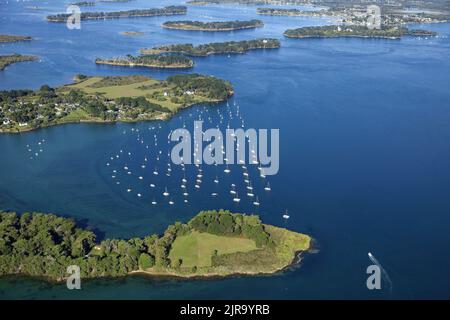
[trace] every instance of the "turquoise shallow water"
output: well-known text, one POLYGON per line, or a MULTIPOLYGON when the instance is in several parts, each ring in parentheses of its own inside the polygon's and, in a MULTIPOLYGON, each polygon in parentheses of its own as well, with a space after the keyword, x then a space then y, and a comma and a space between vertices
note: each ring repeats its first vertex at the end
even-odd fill
MULTIPOLYGON (((168 122, 107 125, 65 125, 22 134, 0 136, 0 208, 22 212, 33 210, 70 216, 96 229, 102 237, 128 237, 163 231, 166 226, 176 220, 186 221, 201 209, 224 208, 242 212, 256 212, 268 223, 311 234, 317 241, 319 253, 305 256, 301 267, 273 276, 192 281, 138 277, 83 282, 83 291, 71 292, 62 286, 24 278, 0 279, 0 298, 136 298, 153 299, 238 298, 308 299, 313 298, 450 298, 450 199, 450 147, 450 94, 448 87, 450 80, 450 24, 418 26, 437 31, 440 37, 431 39, 406 38, 400 41, 355 39, 297 40, 283 39, 281 35, 286 28, 327 22, 319 19, 263 17, 266 26, 261 29, 217 34, 162 30, 159 25, 167 18, 145 18, 83 23, 81 31, 70 31, 60 24, 49 24, 42 20, 47 14, 63 11, 63 2, 35 2, 0 4, 0 33, 30 34, 37 41, 0 46, 0 54, 16 52, 40 55, 41 62, 15 64, 0 73, 0 89, 36 88, 45 83, 56 86, 69 82, 75 73, 110 75, 142 74, 162 78, 177 72, 106 67, 93 64, 95 58, 135 53, 139 48, 168 43, 200 43, 271 36, 282 39, 280 50, 252 52, 245 55, 196 58, 195 72, 214 75, 232 81, 236 92, 228 109, 224 103, 213 107, 198 106, 182 112, 168 122), (257 210, 246 198, 237 206, 228 194, 230 184, 235 182, 239 191, 243 185, 241 171, 232 168, 231 176, 225 176, 222 168, 204 167, 204 183, 199 193, 190 185, 190 204, 183 204, 180 188, 181 171, 174 166, 170 177, 165 176, 168 132, 185 124, 190 129, 199 117, 206 121, 204 126, 239 127, 243 118, 247 128, 280 128, 280 173, 268 179, 273 191, 264 194, 264 181, 257 177, 256 168, 250 168, 250 176, 262 204, 257 210), (370 292, 365 285, 369 250, 380 261, 392 280, 393 291, 370 292), (168 187, 176 204, 170 207, 161 197, 162 187, 168 187), (122 37, 119 32, 128 30, 145 31, 143 37, 122 37), (121 151, 133 153, 129 159, 109 160, 121 151), (34 150, 43 149, 37 158, 31 160, 27 145, 34 150), (146 154, 152 163, 145 170, 140 167, 146 154), (280 216, 288 208, 292 218, 285 222, 280 216), (129 177, 121 168, 126 164, 134 173, 129 177), (37 4, 44 10, 29 10, 24 7, 37 4), (116 168, 120 186, 110 177, 116 168), (209 193, 214 189, 224 197, 212 198, 209 193), (155 166, 162 173, 156 178, 151 174, 155 166), (217 174, 222 182, 216 187, 212 181, 217 174), (152 191, 148 184, 154 181, 160 189, 152 191), (149 204, 153 198, 159 199, 157 207, 149 204), (160 149, 162 158, 158 164, 155 158, 160 149), (154 133, 158 138, 158 146, 154 147, 154 133)), ((255 6, 190 7, 188 16, 174 18, 208 20, 255 18, 255 6)), ((102 4, 94 10, 148 6, 144 0, 122 4, 102 4)), ((195 168, 188 168, 188 177, 194 178, 195 168)), ((157 0, 152 6, 168 3, 157 0)))

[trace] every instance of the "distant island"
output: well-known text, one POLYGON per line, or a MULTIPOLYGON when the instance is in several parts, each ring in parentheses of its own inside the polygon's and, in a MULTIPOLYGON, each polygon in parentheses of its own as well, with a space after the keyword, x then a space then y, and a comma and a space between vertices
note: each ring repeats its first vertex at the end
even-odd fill
POLYGON ((94 6, 96 5, 95 2, 81 1, 83 2, 78 2, 72 3, 69 5, 82 6, 94 6))
POLYGON ((398 28, 396 27, 392 28, 372 29, 362 26, 322 26, 318 27, 304 27, 296 29, 285 30, 284 35, 289 38, 330 38, 349 37, 372 38, 399 39, 404 36, 420 36, 427 37, 436 35, 435 32, 423 30, 412 30, 405 28, 398 28))
POLYGON ((32 37, 28 36, 9 35, 4 35, 0 34, 0 43, 16 42, 23 41, 28 41, 32 40, 32 37))
POLYGON ((98 242, 94 231, 78 228, 74 220, 49 214, 35 213, 26 213, 19 215, 13 212, 0 212, 0 276, 11 275, 21 275, 43 277, 50 281, 61 282, 68 278, 67 267, 71 265, 79 265, 82 279, 90 278, 119 277, 140 273, 152 276, 171 276, 183 278, 240 275, 273 274, 296 262, 298 254, 309 250, 311 246, 311 238, 306 235, 262 223, 258 216, 233 213, 222 211, 202 211, 187 223, 176 222, 168 227, 162 235, 153 234, 143 238, 119 239, 106 239, 98 242))
POLYGON ((0 55, 0 71, 5 69, 8 65, 15 63, 29 61, 34 61, 38 59, 38 57, 29 55, 26 55, 15 54, 11 55, 0 55))
POLYGON ((123 31, 125 32, 121 32, 120 34, 126 36, 139 36, 144 35, 144 32, 132 31, 123 31))
POLYGON ((261 20, 257 20, 241 21, 235 20, 237 21, 210 22, 190 21, 170 21, 163 23, 163 27, 169 29, 185 30, 194 31, 207 31, 211 32, 216 31, 229 31, 262 27, 265 26, 261 20))
POLYGON ((275 8, 257 8, 257 13, 261 15, 282 16, 328 16, 328 10, 306 11, 297 9, 275 8))
POLYGON ((135 56, 128 55, 125 57, 121 57, 110 59, 103 59, 97 58, 95 61, 96 64, 100 64, 120 66, 139 67, 157 68, 166 69, 179 69, 192 68, 194 65, 194 61, 188 58, 182 56, 168 55, 143 55, 135 57, 135 56))
POLYGON ((271 39, 261 39, 241 41, 236 41, 212 43, 204 44, 196 46, 192 44, 174 44, 154 47, 150 49, 142 49, 139 51, 143 54, 179 53, 190 56, 205 56, 217 54, 241 54, 251 50, 264 49, 272 49, 281 47, 278 39, 271 39))
POLYGON ((0 91, 0 133, 16 133, 66 123, 92 122, 99 123, 130 122, 167 119, 181 109, 200 103, 214 103, 224 101, 233 94, 233 88, 229 82, 210 76, 205 76, 197 74, 172 75, 164 81, 158 80, 143 76, 123 76, 91 77, 83 75, 76 76, 75 83, 57 88, 52 88, 46 85, 35 91, 29 90, 22 90, 0 91))
MULTIPOLYGON (((164 8, 142 9, 138 9, 126 11, 110 12, 82 12, 80 16, 81 20, 89 20, 112 19, 120 18, 143 17, 166 16, 178 15, 182 15, 186 14, 187 10, 186 6, 169 6, 164 8)), ((47 21, 52 22, 66 22, 70 14, 59 14, 47 16, 47 21)))
POLYGON ((189 0, 186 4, 193 5, 199 5, 222 4, 234 4, 253 5, 276 4, 282 5, 284 4, 288 5, 297 4, 307 4, 308 0, 189 0))

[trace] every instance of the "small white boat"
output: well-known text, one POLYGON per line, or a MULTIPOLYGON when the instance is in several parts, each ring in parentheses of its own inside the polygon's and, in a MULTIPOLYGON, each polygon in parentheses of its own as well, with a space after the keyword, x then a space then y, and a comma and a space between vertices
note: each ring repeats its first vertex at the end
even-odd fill
POLYGON ((263 189, 266 191, 271 191, 271 188, 269 183, 267 183, 267 186, 263 189))
POLYGON ((250 192, 246 194, 248 195, 246 196, 253 197, 254 197, 254 194, 250 192))
POLYGON ((166 186, 164 193, 163 191, 163 195, 165 196, 169 196, 169 193, 166 186))
POLYGON ((151 205, 156 205, 157 203, 155 200, 155 198, 151 203, 153 204, 151 205))
POLYGON ((218 195, 217 193, 212 193, 211 195, 214 197, 218 195))
POLYGON ((173 205, 174 203, 171 199, 169 202, 169 205, 173 205))
POLYGON ((127 189, 127 191, 128 193, 132 191, 131 189, 127 189))
POLYGON ((286 219, 286 220, 290 218, 289 214, 288 216, 288 211, 286 210, 282 217, 284 218, 282 219, 286 219))
POLYGON ((137 195, 138 197, 142 197, 142 194, 138 193, 137 195))
POLYGON ((258 197, 256 197, 256 200, 252 203, 256 206, 259 206, 260 204, 258 197))
POLYGON ((227 165, 225 170, 223 171, 226 173, 230 173, 231 172, 229 168, 228 169, 228 165, 227 165))
POLYGON ((196 183, 195 188, 199 189, 201 187, 197 184, 196 183))
POLYGON ((141 176, 139 176, 139 180, 143 180, 143 177, 141 176))
POLYGON ((183 196, 188 196, 189 195, 186 191, 185 193, 184 191, 183 196))
POLYGON ((151 188, 155 188, 155 184, 150 184, 150 186, 151 188))

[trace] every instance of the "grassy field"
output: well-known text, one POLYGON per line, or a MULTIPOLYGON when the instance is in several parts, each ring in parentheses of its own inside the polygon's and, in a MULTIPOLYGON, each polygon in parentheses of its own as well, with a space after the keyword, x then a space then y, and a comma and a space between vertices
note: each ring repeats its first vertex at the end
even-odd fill
POLYGON ((211 260, 214 250, 217 250, 217 254, 227 254, 239 252, 248 252, 257 249, 255 242, 253 240, 242 238, 219 236, 207 233, 201 233, 194 231, 184 236, 177 237, 172 246, 169 257, 172 261, 176 261, 179 259, 183 259, 182 267, 191 267, 195 266, 200 267, 207 267, 211 266, 211 260))
MULTIPOLYGON (((122 83, 111 84, 110 82, 101 77, 91 77, 75 84, 65 86, 65 88, 77 88, 89 94, 100 94, 109 99, 113 99, 123 97, 135 97, 144 96, 151 102, 162 106, 174 112, 178 110, 183 106, 179 103, 173 103, 170 99, 165 97, 160 99, 151 98, 152 93, 158 92, 160 96, 165 92, 169 93, 176 87, 172 85, 163 86, 163 82, 161 81, 141 76, 134 76, 136 77, 123 77, 122 83), (133 81, 128 80, 132 78, 133 81)), ((211 100, 198 95, 193 95, 193 104, 207 102, 211 100)))

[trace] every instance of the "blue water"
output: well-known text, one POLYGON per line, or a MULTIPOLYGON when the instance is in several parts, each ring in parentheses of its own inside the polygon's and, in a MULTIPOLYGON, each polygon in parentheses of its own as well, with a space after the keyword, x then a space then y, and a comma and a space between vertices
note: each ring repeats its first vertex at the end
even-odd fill
MULTIPOLYGON (((306 255, 300 267, 272 276, 189 281, 140 277, 82 282, 83 290, 72 292, 62 286, 25 278, 5 278, 0 280, 0 298, 132 298, 157 299, 236 298, 309 299, 313 298, 382 299, 450 298, 450 147, 450 59, 450 24, 414 26, 438 31, 439 37, 430 39, 405 38, 399 41, 356 39, 297 40, 283 38, 282 33, 286 28, 325 24, 327 20, 293 17, 257 17, 253 6, 226 6, 190 7, 187 16, 83 22, 81 30, 67 30, 63 24, 51 24, 43 20, 46 15, 64 11, 64 2, 45 1, 13 2, 0 4, 0 33, 32 35, 35 41, 1 45, 0 54, 16 52, 41 56, 40 62, 14 64, 0 74, 0 89, 36 88, 45 83, 55 86, 70 82, 74 74, 105 75, 143 74, 162 79, 177 72, 95 66, 94 58, 136 53, 141 48, 167 43, 201 43, 275 36, 283 42, 279 50, 252 52, 244 55, 197 58, 194 71, 230 80, 236 89, 229 108, 224 104, 211 107, 199 106, 185 110, 169 121, 110 125, 65 125, 22 134, 0 136, 0 210, 49 212, 72 217, 98 231, 101 237, 132 237, 163 231, 167 225, 177 220, 186 221, 202 209, 223 208, 241 212, 256 212, 268 223, 311 234, 316 240, 319 253, 306 255), (260 179, 257 168, 249 166, 250 178, 262 205, 256 209, 244 194, 242 170, 233 166, 229 175, 223 174, 223 167, 204 167, 202 188, 196 192, 192 182, 198 170, 192 166, 187 168, 189 204, 183 203, 180 186, 183 175, 179 167, 172 165, 171 177, 167 177, 168 132, 185 124, 192 131, 195 118, 205 120, 204 127, 237 128, 244 120, 246 128, 280 128, 280 170, 278 175, 260 179), (159 24, 170 19, 222 20, 257 18, 264 20, 265 28, 227 33, 210 33, 163 30, 159 24), (369 291, 366 287, 366 269, 371 263, 366 255, 371 251, 390 275, 393 290, 369 291), (231 201, 230 184, 235 183, 243 201, 237 205, 231 201), (143 31, 143 37, 123 37, 121 31, 143 31), (175 205, 170 206, 161 194, 167 186, 175 205), (280 217, 287 208, 292 217, 286 222, 280 217), (267 193, 262 189, 269 181, 273 191, 267 193), (146 156, 149 162, 145 169, 140 168, 146 156), (41 6, 42 10, 25 9, 33 5, 41 6), (151 174, 155 167, 160 171, 158 177, 151 174), (218 186, 211 181, 218 175, 220 182, 218 186), (149 204, 154 198, 159 202, 155 207, 149 204), (209 194, 215 191, 221 196, 214 198, 209 194), (148 183, 156 183, 155 191, 148 183), (130 176, 123 168, 129 166, 130 176), (160 161, 155 160, 161 149, 160 161)), ((87 10, 109 10, 150 7, 182 3, 178 1, 138 1, 118 4, 101 4, 87 10)))

